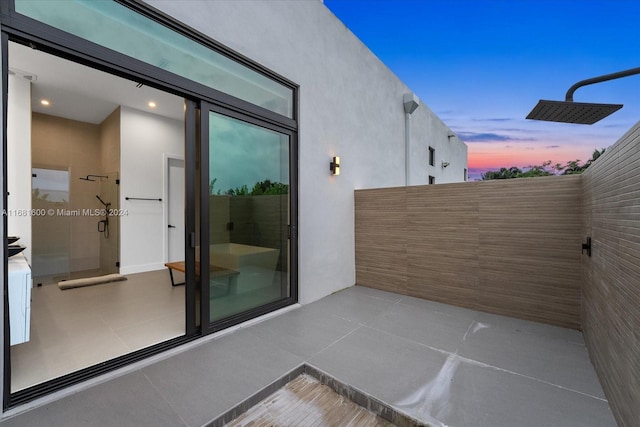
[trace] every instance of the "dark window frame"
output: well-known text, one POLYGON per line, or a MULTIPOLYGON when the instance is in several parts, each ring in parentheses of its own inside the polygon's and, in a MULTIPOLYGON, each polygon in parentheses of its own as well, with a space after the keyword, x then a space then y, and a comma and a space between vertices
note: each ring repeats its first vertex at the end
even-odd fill
MULTIPOLYGON (((210 334, 295 303, 298 299, 297 272, 297 239, 292 231, 290 237, 290 292, 289 296, 249 310, 209 323, 209 308, 201 304, 200 311, 202 335, 210 334)), ((200 135, 209 136, 209 118, 202 117, 210 111, 257 126, 287 135, 289 139, 289 183, 296 183, 294 187, 297 190, 298 174, 297 160, 298 156, 297 132, 283 129, 242 113, 227 109, 222 106, 203 102, 201 109, 200 135)), ((209 142, 201 144, 200 163, 200 188, 208 188, 210 178, 208 174, 209 166, 209 142)), ((293 190, 290 194, 290 225, 294 230, 297 225, 298 212, 297 191, 293 190)), ((202 191, 200 195, 200 214, 202 218, 209 218, 209 193, 202 191)), ((200 225, 200 241, 204 240, 209 234, 209 221, 202 221, 200 225)), ((209 259, 209 245, 200 245, 200 259, 209 259)), ((209 275, 209 269, 201 268, 200 277, 203 282, 208 283, 209 275)), ((208 287, 202 287, 202 300, 208 300, 208 287)))
POLYGON ((435 176, 429 175, 428 178, 428 184, 430 185, 435 184, 435 180, 436 180, 435 176))
POLYGON ((435 166, 435 148, 430 146, 428 146, 429 161, 429 165, 431 166, 435 166))
POLYGON ((225 93, 104 47, 15 12, 13 0, 8 0, 0 5, 0 17, 2 24, 2 30, 10 35, 12 41, 25 44, 90 67, 100 69, 121 77, 130 79, 134 77, 140 82, 186 98, 201 99, 210 103, 222 105, 232 110, 236 110, 293 130, 297 129, 299 86, 294 83, 239 54, 192 28, 147 5, 128 0, 113 0, 169 28, 258 72, 293 90, 293 118, 287 117, 225 93))
MULTIPOLYGON (((292 89, 293 114, 290 118, 198 83, 67 33, 15 12, 15 0, 3 0, 0 4, 2 79, 2 112, 3 118, 1 162, 2 168, 3 192, 0 208, 5 209, 7 202, 6 184, 7 176, 6 160, 7 138, 8 45, 9 41, 21 43, 74 62, 131 80, 135 80, 163 91, 185 98, 187 106, 185 121, 185 159, 187 163, 196 166, 198 149, 197 107, 205 103, 240 116, 251 122, 258 122, 260 126, 291 134, 290 167, 290 189, 291 265, 290 272, 291 294, 288 298, 271 303, 209 325, 199 326, 187 322, 185 335, 63 376, 11 394, 11 383, 7 280, 7 217, 3 215, 2 244, 4 291, 4 321, 3 410, 8 409, 162 352, 203 336, 295 303, 298 299, 297 240, 298 212, 298 141, 299 85, 268 69, 154 8, 133 0, 113 0, 143 15, 292 89)), ((196 189, 193 175, 187 174, 186 229, 195 232, 196 189)), ((194 317, 198 308, 189 302, 186 307, 186 315, 194 317)), ((187 287, 185 299, 191 296, 195 302, 196 289, 187 287)), ((186 274, 195 286, 195 271, 186 274)), ((191 256, 187 250, 187 259, 191 256)))

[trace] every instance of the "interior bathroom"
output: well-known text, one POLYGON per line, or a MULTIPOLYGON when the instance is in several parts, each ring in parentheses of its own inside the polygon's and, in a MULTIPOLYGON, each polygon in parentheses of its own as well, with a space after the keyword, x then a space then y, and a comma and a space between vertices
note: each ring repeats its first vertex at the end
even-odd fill
POLYGON ((66 280, 118 273, 119 257, 119 219, 118 215, 120 147, 119 125, 120 113, 118 107, 99 124, 78 121, 36 112, 32 113, 31 131, 32 181, 32 208, 37 215, 32 216, 33 237, 32 248, 34 284, 48 284, 66 280))
POLYGON ((184 259, 184 221, 178 214, 184 212, 184 154, 185 148, 184 99, 131 80, 127 80, 55 56, 31 47, 11 42, 9 48, 7 155, 7 234, 16 238, 21 251, 8 260, 11 273, 8 281, 10 314, 7 324, 10 328, 11 392, 30 396, 30 390, 78 371, 185 334, 185 287, 172 287, 165 263, 170 259, 184 259))

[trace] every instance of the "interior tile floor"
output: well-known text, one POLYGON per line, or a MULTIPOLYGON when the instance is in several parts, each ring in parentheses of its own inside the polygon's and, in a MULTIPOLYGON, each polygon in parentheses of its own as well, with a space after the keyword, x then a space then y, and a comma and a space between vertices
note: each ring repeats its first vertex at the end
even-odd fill
POLYGON ((319 301, 214 339, 203 339, 200 344, 163 360, 3 421, 2 426, 203 426, 303 363, 307 364, 432 426, 465 427, 612 426, 616 424, 590 361, 580 332, 541 324, 503 317, 356 286, 331 295, 319 301))
POLYGON ((16 391, 167 340, 185 334, 185 321, 184 286, 172 287, 167 269, 127 275, 128 280, 71 289, 61 290, 54 283, 32 288, 30 341, 11 347, 12 391, 16 391))
POLYGON ((34 286, 41 285, 54 285, 61 281, 68 280, 99 276, 113 273, 114 272, 109 272, 98 269, 93 269, 89 270, 75 271, 74 272, 54 274, 53 275, 35 276, 33 278, 33 282, 34 286))

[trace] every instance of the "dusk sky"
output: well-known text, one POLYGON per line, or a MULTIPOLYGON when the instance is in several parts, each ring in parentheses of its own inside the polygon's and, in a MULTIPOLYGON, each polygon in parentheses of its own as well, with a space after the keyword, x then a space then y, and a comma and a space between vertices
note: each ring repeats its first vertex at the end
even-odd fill
POLYGON ((524 167, 550 160, 557 164, 579 159, 583 162, 590 158, 594 150, 612 145, 640 119, 640 75, 578 88, 573 101, 624 104, 621 110, 593 125, 582 125, 526 120, 526 116, 540 99, 564 101, 567 89, 578 81, 640 66, 640 0, 324 0, 325 5, 438 116, 469 146, 469 180, 478 179, 482 171, 513 166, 524 167))

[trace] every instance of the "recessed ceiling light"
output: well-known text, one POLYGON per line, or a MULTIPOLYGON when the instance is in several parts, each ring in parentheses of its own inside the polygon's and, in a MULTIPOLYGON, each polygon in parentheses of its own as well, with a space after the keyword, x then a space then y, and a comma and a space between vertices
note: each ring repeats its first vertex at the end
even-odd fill
POLYGON ((158 105, 153 101, 149 101, 148 104, 148 105, 150 108, 154 108, 158 105))
POLYGON ((50 101, 46 99, 43 99, 39 102, 44 106, 48 106, 50 105, 50 101))

